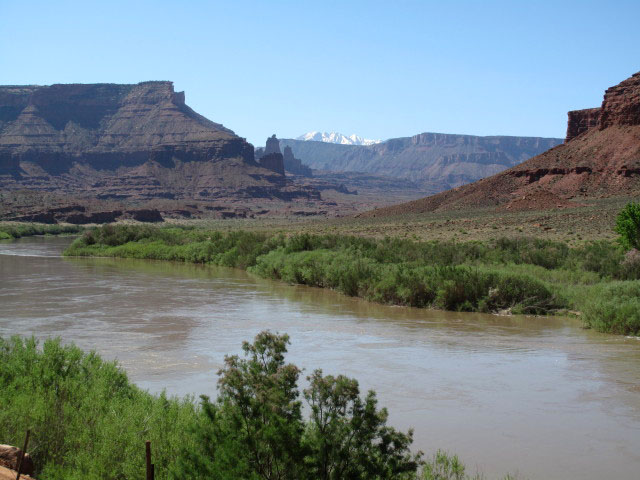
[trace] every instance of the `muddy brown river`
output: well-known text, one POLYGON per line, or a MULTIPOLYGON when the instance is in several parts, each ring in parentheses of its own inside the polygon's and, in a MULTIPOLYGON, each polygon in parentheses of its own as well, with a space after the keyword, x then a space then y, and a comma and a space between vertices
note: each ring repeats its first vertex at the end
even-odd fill
POLYGON ((137 384, 153 392, 215 395, 216 375, 226 353, 239 353, 241 342, 266 329, 290 334, 291 342, 289 360, 309 372, 318 367, 331 374, 344 373, 358 379, 363 389, 376 389, 381 404, 390 408, 390 423, 402 429, 415 428, 415 447, 431 455, 438 447, 459 454, 471 472, 479 471, 491 478, 510 472, 531 479, 638 479, 640 470, 640 340, 585 331, 576 320, 453 313, 376 305, 328 291, 263 280, 237 270, 168 263, 110 259, 64 259, 60 255, 70 238, 38 237, 0 242, 0 335, 34 335, 40 338, 58 336, 85 349, 94 349, 108 359, 117 359, 137 384))

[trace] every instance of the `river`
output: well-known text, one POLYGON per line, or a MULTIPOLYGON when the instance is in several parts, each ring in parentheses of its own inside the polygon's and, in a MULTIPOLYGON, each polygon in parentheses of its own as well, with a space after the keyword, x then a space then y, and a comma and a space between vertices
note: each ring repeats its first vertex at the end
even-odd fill
POLYGON ((430 455, 439 448, 458 453, 471 474, 477 470, 492 478, 514 471, 528 479, 635 479, 640 471, 640 340, 582 330, 578 321, 570 319, 480 315, 382 306, 323 290, 263 280, 238 270, 171 263, 117 259, 70 259, 59 256, 70 238, 36 237, 0 242, 0 335, 34 335, 39 338, 55 336, 119 361, 134 382, 155 393, 164 389, 171 394, 215 394, 217 372, 226 354, 241 353, 240 343, 264 329, 288 333, 292 339, 288 359, 309 373, 317 367, 330 374, 343 373, 358 379, 363 390, 375 389, 383 406, 389 407, 391 424, 402 429, 415 428, 415 447, 430 455))

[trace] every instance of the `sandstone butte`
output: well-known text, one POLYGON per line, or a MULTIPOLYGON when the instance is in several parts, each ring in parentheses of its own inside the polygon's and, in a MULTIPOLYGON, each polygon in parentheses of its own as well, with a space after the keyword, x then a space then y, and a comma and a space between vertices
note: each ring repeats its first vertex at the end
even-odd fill
POLYGON ((419 200, 365 212, 360 216, 375 217, 461 209, 491 207, 513 210, 534 208, 538 209, 561 208, 581 205, 581 201, 606 197, 631 197, 640 195, 640 71, 619 84, 606 90, 602 104, 599 108, 568 112, 567 138, 564 143, 496 175, 419 200))
POLYGON ((297 198, 319 198, 318 192, 308 187, 295 186, 281 171, 273 171, 255 162, 253 146, 230 130, 201 116, 185 104, 184 92, 175 92, 171 81, 153 81, 131 85, 109 84, 71 84, 44 86, 0 86, 0 190, 29 189, 102 199, 124 200, 179 199, 215 200, 222 198, 259 198, 289 200, 297 198))

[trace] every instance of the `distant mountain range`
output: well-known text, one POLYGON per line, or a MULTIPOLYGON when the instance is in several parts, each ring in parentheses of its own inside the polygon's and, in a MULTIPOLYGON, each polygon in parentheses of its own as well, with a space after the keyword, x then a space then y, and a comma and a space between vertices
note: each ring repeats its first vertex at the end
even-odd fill
POLYGON ((347 136, 340 133, 334 132, 329 133, 325 132, 312 131, 298 137, 295 139, 303 141, 313 141, 346 145, 371 145, 381 143, 381 140, 377 140, 367 139, 354 134, 347 136))
POLYGON ((372 145, 353 145, 294 139, 281 139, 280 144, 291 148, 296 158, 300 158, 303 163, 316 170, 363 172, 397 178, 405 178, 423 185, 434 191, 441 191, 469 183, 505 170, 562 143, 564 139, 554 138, 499 136, 485 137, 466 135, 431 133, 422 133, 411 137, 396 138, 372 145))

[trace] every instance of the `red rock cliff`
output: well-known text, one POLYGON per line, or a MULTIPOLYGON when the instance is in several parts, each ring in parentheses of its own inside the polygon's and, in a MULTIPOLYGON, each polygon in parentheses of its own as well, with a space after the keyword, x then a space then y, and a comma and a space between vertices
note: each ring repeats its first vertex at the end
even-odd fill
POLYGON ((230 158, 240 158, 253 164, 252 146, 229 130, 197 114, 184 104, 184 93, 174 91, 172 82, 144 82, 136 85, 90 84, 55 85, 44 87, 0 87, 0 168, 11 168, 20 162, 31 162, 40 166, 50 173, 56 174, 68 171, 74 163, 81 162, 99 169, 115 169, 119 167, 139 165, 151 159, 165 164, 177 161, 200 161, 230 158))
POLYGON ((572 111, 568 112, 568 124, 566 142, 591 129, 596 128, 601 130, 614 125, 640 125, 640 71, 619 84, 606 90, 601 107, 589 109, 572 111))
POLYGON ((601 108, 593 108, 591 109, 577 110, 568 112, 568 122, 566 138, 565 142, 567 142, 584 132, 590 129, 598 126, 601 108))

